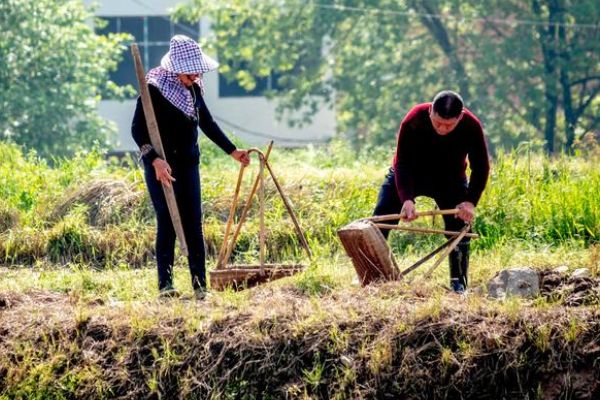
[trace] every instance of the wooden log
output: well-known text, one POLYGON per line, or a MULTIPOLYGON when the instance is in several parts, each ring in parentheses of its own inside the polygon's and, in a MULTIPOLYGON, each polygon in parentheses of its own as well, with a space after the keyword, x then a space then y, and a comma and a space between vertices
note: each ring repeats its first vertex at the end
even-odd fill
POLYGON ((379 229, 372 222, 365 220, 357 220, 342 228, 337 232, 343 245, 355 268, 359 279, 363 286, 375 281, 382 281, 396 280, 400 276, 399 269, 387 242, 379 229))
MULTIPOLYGON (((145 78, 145 75, 141 61, 139 50, 137 44, 131 44, 132 53, 134 60, 136 74, 138 81, 145 118, 152 146, 157 153, 161 158, 166 160, 152 103, 145 78)), ((187 244, 174 192, 173 186, 167 186, 163 184, 162 186, 167 203, 173 226, 180 245, 180 251, 184 256, 188 256, 187 244)))

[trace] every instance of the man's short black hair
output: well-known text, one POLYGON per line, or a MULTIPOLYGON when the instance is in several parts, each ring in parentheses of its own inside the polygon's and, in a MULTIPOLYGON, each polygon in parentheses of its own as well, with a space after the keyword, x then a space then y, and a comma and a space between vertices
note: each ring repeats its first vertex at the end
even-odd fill
POLYGON ((449 90, 445 90, 440 92, 434 97, 433 102, 433 111, 443 119, 450 119, 455 118, 459 116, 463 110, 463 101, 461 97, 458 93, 449 90))

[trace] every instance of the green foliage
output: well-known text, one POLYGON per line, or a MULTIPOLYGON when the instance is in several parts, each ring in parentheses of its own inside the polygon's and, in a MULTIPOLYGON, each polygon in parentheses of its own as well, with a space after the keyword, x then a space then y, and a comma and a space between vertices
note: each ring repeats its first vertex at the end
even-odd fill
MULTIPOLYGON (((125 168, 106 163, 98 153, 81 154, 69 160, 58 160, 54 167, 32 154, 24 155, 17 146, 0 144, 0 153, 6 156, 0 167, 0 211, 0 215, 8 229, 0 232, 0 262, 9 265, 47 260, 61 263, 82 262, 98 266, 144 266, 153 256, 155 222, 140 168, 125 168), (103 224, 94 224, 91 212, 100 213, 87 197, 73 198, 73 192, 89 193, 86 189, 99 180, 126 182, 119 197, 137 199, 124 208, 114 204, 100 211, 107 219, 103 224), (56 209, 67 210, 57 214, 56 209)), ((562 158, 553 160, 525 148, 509 153, 500 153, 493 162, 490 181, 478 207, 475 229, 482 237, 473 242, 475 249, 491 249, 507 245, 547 246, 568 245, 584 247, 600 242, 600 172, 596 167, 598 159, 562 158)), ((335 141, 330 148, 274 151, 270 160, 274 171, 294 207, 314 254, 323 259, 338 255, 341 250, 336 231, 351 221, 371 215, 389 162, 383 149, 354 157, 348 146, 335 141), (371 154, 380 154, 378 160, 370 159, 371 154)), ((202 167, 204 230, 208 255, 214 257, 221 246, 224 228, 237 178, 238 166, 229 158, 206 159, 202 167)), ((267 261, 272 262, 297 262, 305 257, 284 206, 271 181, 266 179, 267 261)), ((234 263, 254 263, 258 258, 258 203, 254 201, 232 257, 234 263)), ((438 245, 443 238, 430 235, 415 235, 393 232, 390 241, 393 252, 410 256, 438 245)), ((326 292, 334 286, 332 276, 311 270, 302 276, 298 284, 301 291, 310 294, 326 292)), ((246 199, 257 164, 254 159, 242 187, 241 198, 246 199)), ((433 221, 427 218, 414 222, 421 226, 442 228, 441 217, 433 221)), ((419 197, 417 207, 422 210, 434 208, 433 201, 419 197)), ((242 201, 235 215, 241 213, 242 201)))
POLYGON ((93 14, 78 0, 5 0, 0 3, 0 102, 2 109, 0 116, 0 139, 7 139, 37 150, 40 154, 50 157, 71 154, 77 149, 92 147, 95 142, 103 147, 114 130, 107 122, 98 116, 96 106, 103 92, 116 90, 108 79, 108 72, 116 67, 123 49, 123 42, 126 37, 121 35, 97 36, 90 24, 93 14))
POLYGON ((527 242, 548 243, 567 242, 598 243, 600 236, 600 207, 598 201, 600 197, 600 176, 597 171, 595 158, 589 161, 572 158, 564 158, 553 161, 543 157, 526 153, 522 155, 516 151, 509 154, 500 154, 493 165, 490 182, 480 205, 479 215, 474 228, 485 237, 477 243, 481 246, 488 248, 510 238, 527 242))
POLYGON ((459 91, 484 123, 493 145, 510 147, 524 140, 546 141, 555 140, 570 147, 574 139, 598 128, 598 76, 600 65, 600 42, 597 29, 590 27, 600 19, 600 11, 594 0, 565 3, 545 1, 431 1, 360 0, 347 5, 339 2, 300 2, 296 0, 270 1, 240 0, 225 2, 194 0, 177 8, 176 17, 193 19, 211 17, 213 36, 206 41, 218 55, 222 66, 220 71, 249 90, 255 87, 257 78, 271 75, 277 84, 269 95, 278 97, 281 112, 302 110, 301 117, 290 120, 291 124, 306 122, 322 102, 335 106, 338 131, 350 140, 356 149, 372 144, 392 144, 401 119, 414 104, 430 101, 436 92, 445 88, 459 91), (584 27, 558 28, 550 23, 588 25, 584 27))
POLYGON ((65 262, 69 260, 73 260, 80 263, 82 255, 86 254, 90 244, 89 233, 86 226, 84 216, 84 210, 80 208, 66 218, 55 226, 50 233, 48 238, 47 251, 48 255, 52 261, 59 263, 65 262))

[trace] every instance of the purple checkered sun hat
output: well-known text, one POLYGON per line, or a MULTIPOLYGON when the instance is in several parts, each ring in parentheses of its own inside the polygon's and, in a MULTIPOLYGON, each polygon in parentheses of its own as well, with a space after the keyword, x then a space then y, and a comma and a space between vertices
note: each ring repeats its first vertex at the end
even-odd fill
POLYGON ((161 66, 167 71, 179 74, 202 74, 217 69, 219 65, 217 61, 203 53, 199 45, 192 39, 184 35, 174 35, 170 41, 169 50, 161 60, 161 66))

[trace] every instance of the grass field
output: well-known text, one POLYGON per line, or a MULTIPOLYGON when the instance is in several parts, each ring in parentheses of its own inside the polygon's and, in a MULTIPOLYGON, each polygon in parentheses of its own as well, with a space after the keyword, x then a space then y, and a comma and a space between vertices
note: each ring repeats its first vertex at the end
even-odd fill
MULTIPOLYGON (((396 398, 468 397, 475 398, 593 398, 600 395, 600 176, 597 157, 549 159, 523 150, 495 156, 490 182, 479 206, 475 230, 483 237, 473 242, 471 281, 472 294, 465 299, 449 294, 441 285, 447 284, 447 266, 440 267, 431 281, 424 281, 416 270, 412 284, 390 283, 363 289, 356 285, 353 267, 341 250, 335 230, 371 213, 392 152, 379 149, 358 156, 338 142, 326 149, 274 150, 272 164, 298 214, 315 256, 310 264, 305 258, 271 182, 267 188, 268 260, 308 263, 306 272, 248 291, 215 293, 204 303, 181 300, 158 302, 153 254, 154 221, 139 166, 105 161, 100 154, 93 153, 49 164, 10 145, 0 145, 0 388, 0 399, 33 398, 396 398), (543 271, 562 265, 591 268, 585 301, 575 307, 569 301, 569 285, 531 300, 511 299, 502 302, 486 299, 486 283, 502 268, 528 265, 543 271)), ((201 166, 206 244, 211 268, 220 245, 237 174, 235 161, 207 149, 201 166)), ((407 267, 443 239, 395 233, 389 242, 399 263, 407 267)), ((251 217, 244 229, 233 257, 236 264, 258 260, 258 220, 251 217)), ((188 295, 192 292, 184 258, 177 259, 175 285, 188 295)), ((442 221, 427 219, 418 224, 440 226, 442 221)), ((418 209, 431 209, 432 203, 419 200, 418 209)))

